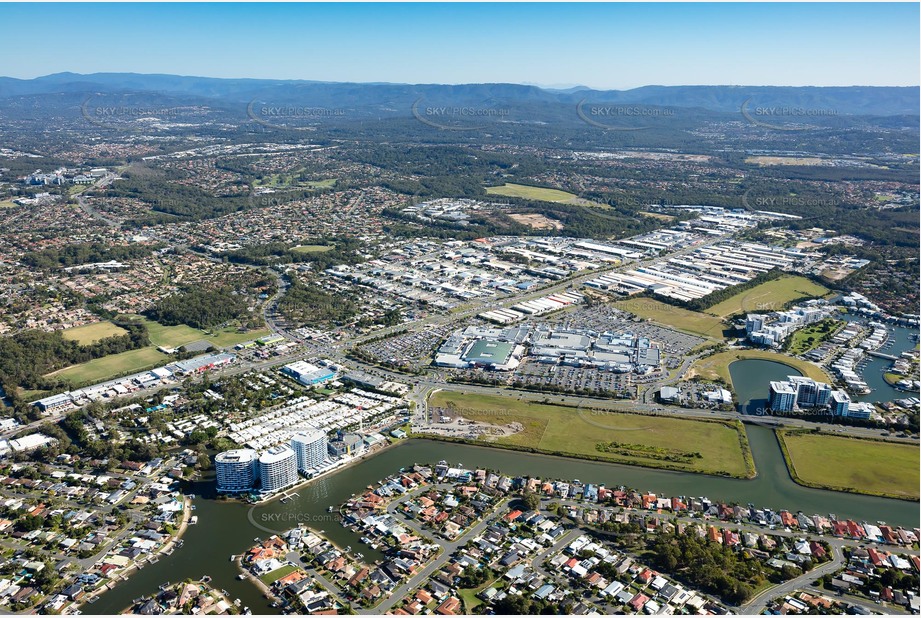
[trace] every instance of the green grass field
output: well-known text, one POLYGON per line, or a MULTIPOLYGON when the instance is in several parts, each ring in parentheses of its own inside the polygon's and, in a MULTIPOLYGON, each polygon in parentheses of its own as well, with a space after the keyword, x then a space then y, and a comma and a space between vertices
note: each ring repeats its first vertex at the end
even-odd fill
POLYGON ((12 208, 17 206, 14 202, 10 201, 0 201, 0 208, 12 208))
MULTIPOLYGON (((270 334, 270 329, 253 330, 241 333, 233 327, 208 332, 183 325, 165 326, 141 316, 120 316, 120 317, 143 322, 147 326, 151 343, 148 347, 108 356, 65 368, 48 375, 64 379, 75 385, 91 382, 102 382, 125 374, 168 363, 171 357, 158 351, 157 347, 177 348, 195 341, 206 340, 218 348, 225 348, 270 334)), ((83 333, 87 338, 90 334, 83 333)))
POLYGON ((707 309, 707 313, 721 317, 725 317, 740 313, 781 310, 785 303, 805 298, 821 297, 828 294, 829 290, 823 286, 817 284, 806 278, 797 276, 786 276, 762 284, 748 290, 739 293, 707 309))
POLYGON ((792 476, 800 484, 843 491, 915 500, 919 499, 919 450, 916 445, 895 443, 804 432, 779 431, 778 436, 782 443, 792 476))
POLYGON ((301 168, 291 173, 286 174, 282 173, 278 174, 274 174, 265 177, 260 180, 255 181, 254 186, 262 187, 283 188, 295 188, 299 187, 308 188, 332 188, 335 184, 337 179, 327 179, 316 181, 303 181, 299 179, 300 174, 304 172, 307 168, 301 168))
POLYGON ((298 567, 291 565, 285 565, 260 577, 260 579, 265 585, 271 586, 276 581, 298 570, 298 567))
POLYGON ((741 425, 583 409, 522 401, 510 397, 438 391, 430 397, 429 405, 456 409, 464 418, 495 425, 504 425, 515 422, 523 425, 523 431, 507 437, 479 439, 498 445, 634 465, 744 477, 751 474, 742 445, 747 449, 747 439, 741 425), (607 445, 616 442, 618 449, 599 450, 597 445, 607 445), (699 453, 700 457, 686 457, 687 453, 699 453))
POLYGON ((778 353, 764 350, 731 350, 712 355, 695 361, 688 370, 688 378, 696 375, 711 380, 718 378, 722 379, 728 384, 732 384, 728 366, 737 360, 750 359, 760 359, 783 363, 796 369, 805 376, 827 383, 834 381, 817 365, 778 353))
POLYGON ((304 245, 300 246, 292 247, 292 251, 300 253, 319 253, 328 251, 332 249, 333 247, 329 245, 304 245))
POLYGON ((205 340, 220 348, 231 346, 244 341, 249 341, 270 334, 270 329, 251 330, 245 333, 239 333, 236 328, 230 327, 214 331, 205 331, 185 325, 165 326, 159 323, 140 316, 128 316, 130 319, 143 322, 147 327, 151 343, 155 347, 160 346, 174 348, 196 341, 205 340))
POLYGON ((509 183, 507 183, 501 186, 487 187, 486 190, 487 194, 521 198, 556 203, 574 203, 578 198, 576 195, 562 190, 509 183))
POLYGON ((153 347, 146 347, 96 359, 77 365, 65 368, 48 375, 66 380, 73 384, 93 383, 105 381, 119 375, 140 371, 146 368, 166 364, 170 357, 159 352, 153 347))
POLYGON ((633 298, 628 300, 616 302, 616 307, 665 326, 669 326, 682 331, 709 338, 722 339, 724 329, 729 328, 722 323, 721 319, 704 313, 696 312, 673 306, 664 302, 647 298, 633 298))
POLYGON ((88 345, 106 337, 117 336, 127 333, 126 330, 108 321, 104 321, 63 330, 62 335, 65 339, 75 341, 82 345, 88 345))

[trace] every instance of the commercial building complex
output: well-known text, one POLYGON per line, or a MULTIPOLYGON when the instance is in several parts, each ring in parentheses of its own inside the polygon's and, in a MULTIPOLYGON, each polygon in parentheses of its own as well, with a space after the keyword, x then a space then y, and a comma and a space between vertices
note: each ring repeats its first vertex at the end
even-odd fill
POLYGON ((309 386, 323 383, 333 379, 335 376, 335 372, 328 368, 322 367, 322 368, 305 361, 298 361, 282 367, 282 372, 296 379, 302 384, 309 386))

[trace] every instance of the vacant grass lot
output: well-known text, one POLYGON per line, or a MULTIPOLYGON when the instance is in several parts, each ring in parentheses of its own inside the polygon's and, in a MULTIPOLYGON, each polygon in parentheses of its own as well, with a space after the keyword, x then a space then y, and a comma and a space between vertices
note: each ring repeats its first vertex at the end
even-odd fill
POLYGON ((261 581, 268 586, 270 586, 276 581, 284 577, 297 570, 298 570, 298 567, 291 565, 285 565, 260 577, 261 581))
POLYGON ((729 365, 737 360, 750 359, 758 359, 772 361, 788 365, 796 369, 804 375, 819 381, 830 383, 832 379, 817 365, 788 356, 764 350, 731 350, 722 352, 698 360, 691 365, 687 377, 699 376, 711 380, 722 378, 727 384, 731 384, 729 365))
POLYGON ((108 356, 65 368, 48 375, 66 380, 73 384, 77 384, 103 382, 116 376, 140 371, 146 368, 166 364, 169 360, 168 356, 159 352, 152 346, 108 356))
POLYGON ((63 330, 62 335, 65 339, 75 341, 82 345, 88 345, 107 337, 123 335, 128 331, 108 321, 104 321, 63 330))
POLYGON ((789 276, 766 282, 751 289, 739 293, 707 309, 707 313, 722 317, 742 313, 772 311, 781 310, 784 304, 800 299, 807 298, 821 297, 828 293, 828 289, 803 277, 795 276, 789 276))
POLYGON ((494 444, 634 465, 743 477, 752 474, 745 454, 748 448, 747 439, 741 425, 583 409, 522 401, 510 397, 438 391, 431 396, 429 405, 457 409, 464 418, 496 425, 518 422, 525 428, 522 432, 503 438, 480 438, 494 444), (617 451, 601 452, 595 446, 607 443, 629 444, 628 453, 617 451), (666 459, 657 456, 653 449, 659 449, 659 453, 700 453, 701 457, 666 459))
POLYGON ((803 485, 850 492, 915 500, 919 499, 919 449, 913 445, 805 432, 777 431, 793 479, 803 485))
POLYGON ((703 313, 696 312, 673 306, 664 302, 647 298, 634 298, 628 300, 616 302, 616 307, 657 323, 696 335, 717 339, 723 339, 723 330, 728 328, 719 318, 703 313))

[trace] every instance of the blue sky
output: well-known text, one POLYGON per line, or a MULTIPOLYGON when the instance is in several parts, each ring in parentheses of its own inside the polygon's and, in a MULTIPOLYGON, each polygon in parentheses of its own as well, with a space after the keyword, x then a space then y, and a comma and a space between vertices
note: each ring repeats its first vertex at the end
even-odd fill
POLYGON ((817 85, 919 85, 919 7, 918 3, 697 4, 340 4, 0 4, 0 22, 6 25, 0 41, 0 75, 27 78, 58 72, 125 72, 334 81, 428 83, 508 82, 560 86, 580 84, 598 88, 630 88, 648 84, 817 85))

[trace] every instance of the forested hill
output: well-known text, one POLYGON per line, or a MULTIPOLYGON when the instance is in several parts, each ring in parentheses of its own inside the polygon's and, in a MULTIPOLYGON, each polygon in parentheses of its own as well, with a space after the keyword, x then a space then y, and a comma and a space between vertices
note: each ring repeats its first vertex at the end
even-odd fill
POLYGON ((594 103, 628 104, 690 108, 715 112, 737 112, 745 101, 758 108, 819 109, 838 115, 918 115, 919 87, 878 87, 856 86, 834 87, 712 86, 649 86, 628 90, 597 90, 578 88, 561 91, 516 84, 466 84, 458 85, 418 84, 344 83, 291 80, 233 79, 122 73, 102 73, 90 74, 60 73, 27 80, 0 77, 0 98, 58 93, 78 93, 155 92, 166 95, 196 97, 229 103, 269 98, 275 104, 358 106, 369 108, 405 107, 419 100, 433 101, 440 105, 468 105, 489 102, 522 105, 554 104, 575 105, 582 101, 594 103))

